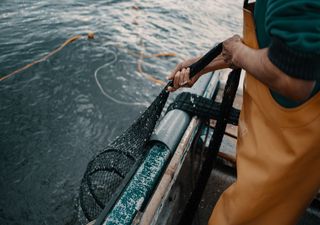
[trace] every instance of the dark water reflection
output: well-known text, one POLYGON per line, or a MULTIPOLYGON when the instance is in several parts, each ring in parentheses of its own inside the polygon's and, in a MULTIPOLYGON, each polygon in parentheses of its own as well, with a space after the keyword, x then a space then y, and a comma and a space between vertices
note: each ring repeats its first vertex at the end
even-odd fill
POLYGON ((182 1, 114 1, 20 1, 5 1, 0 1, 0 75, 2 76, 32 61, 40 58, 72 36, 85 33, 91 30, 96 32, 96 39, 91 41, 84 39, 76 41, 46 61, 36 65, 10 79, 0 82, 0 224, 76 224, 78 219, 77 200, 79 184, 87 164, 91 157, 123 130, 145 109, 145 105, 153 100, 161 88, 144 79, 136 70, 137 54, 143 50, 147 55, 162 52, 176 52, 179 57, 164 59, 146 59, 143 65, 143 70, 162 80, 180 59, 201 54, 216 42, 224 39, 234 33, 240 33, 241 15, 240 9, 241 1, 229 1, 230 5, 221 0, 182 1), (99 70, 98 79, 104 91, 118 100, 142 105, 127 105, 119 104, 106 97, 99 88, 95 79, 94 73, 97 68, 115 59, 113 54, 117 56, 115 62, 99 70), (133 10, 134 5, 139 6, 139 10, 133 10))

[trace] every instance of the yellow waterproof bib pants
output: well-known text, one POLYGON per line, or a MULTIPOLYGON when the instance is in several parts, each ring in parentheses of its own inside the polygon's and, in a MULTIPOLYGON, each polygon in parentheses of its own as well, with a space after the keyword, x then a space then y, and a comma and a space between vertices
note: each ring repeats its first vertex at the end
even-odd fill
MULTIPOLYGON (((281 106, 273 99, 268 88, 263 84, 247 73, 244 85, 243 105, 239 121, 239 127, 237 149, 237 181, 224 192, 217 203, 209 220, 209 225, 293 225, 297 223, 299 218, 320 188, 320 92, 299 107, 288 109, 281 106)), ((244 8, 244 43, 253 48, 258 48, 253 17, 250 10, 244 8)))

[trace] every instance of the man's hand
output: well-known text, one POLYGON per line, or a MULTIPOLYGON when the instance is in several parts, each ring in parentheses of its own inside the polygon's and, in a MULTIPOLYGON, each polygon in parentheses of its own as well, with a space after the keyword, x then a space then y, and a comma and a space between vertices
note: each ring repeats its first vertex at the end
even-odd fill
POLYGON ((234 35, 234 36, 228 39, 223 42, 223 49, 221 54, 225 62, 228 66, 230 69, 240 68, 241 66, 240 62, 237 60, 238 58, 237 56, 240 54, 244 45, 240 36, 238 35, 234 35))
POLYGON ((190 71, 189 66, 198 61, 201 57, 198 57, 190 59, 178 64, 174 70, 172 72, 166 79, 173 80, 173 87, 169 87, 168 90, 172 92, 176 90, 181 87, 192 87, 195 82, 202 76, 200 75, 206 74, 206 73, 229 67, 225 60, 224 59, 224 58, 221 53, 219 56, 218 56, 214 59, 203 69, 193 77, 190 80, 190 71))
POLYGON ((172 92, 176 90, 181 87, 192 87, 193 85, 198 79, 201 75, 201 73, 196 74, 193 78, 190 79, 190 70, 189 66, 191 65, 200 59, 200 57, 195 57, 197 58, 192 58, 187 60, 183 62, 178 64, 176 67, 167 78, 169 80, 173 80, 173 87, 168 87, 168 91, 172 92))

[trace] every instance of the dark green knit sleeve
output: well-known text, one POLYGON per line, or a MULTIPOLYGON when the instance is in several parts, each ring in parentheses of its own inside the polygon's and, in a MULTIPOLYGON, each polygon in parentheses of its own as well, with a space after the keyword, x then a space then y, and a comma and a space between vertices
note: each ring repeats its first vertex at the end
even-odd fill
POLYGON ((269 48, 269 58, 276 66, 289 75, 297 78, 309 80, 320 80, 320 0, 268 0, 265 20, 266 32, 270 35, 271 41, 269 48))

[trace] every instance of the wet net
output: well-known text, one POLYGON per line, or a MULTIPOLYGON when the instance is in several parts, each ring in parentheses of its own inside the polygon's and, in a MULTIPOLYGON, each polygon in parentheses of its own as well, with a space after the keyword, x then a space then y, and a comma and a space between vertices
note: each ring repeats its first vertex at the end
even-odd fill
MULTIPOLYGON (((107 147, 93 158, 89 163, 86 170, 80 186, 80 204, 85 217, 90 221, 96 219, 99 221, 105 216, 116 201, 118 197, 138 167, 147 150, 145 146, 151 135, 160 116, 168 97, 169 93, 166 91, 167 87, 172 85, 172 82, 169 82, 159 95, 143 114, 132 124, 130 128, 117 138, 107 147)), ((220 43, 203 56, 200 60, 190 66, 190 79, 199 72, 216 57, 222 52, 222 43, 220 43)))
POLYGON ((136 169, 139 161, 145 154, 146 150, 145 146, 147 141, 150 137, 159 118, 169 95, 165 87, 160 94, 142 115, 123 133, 101 152, 96 155, 89 163, 82 180, 80 188, 80 204, 85 217, 90 221, 95 220, 106 206, 112 204, 113 199, 115 199, 115 194, 119 193, 131 176, 136 169))

